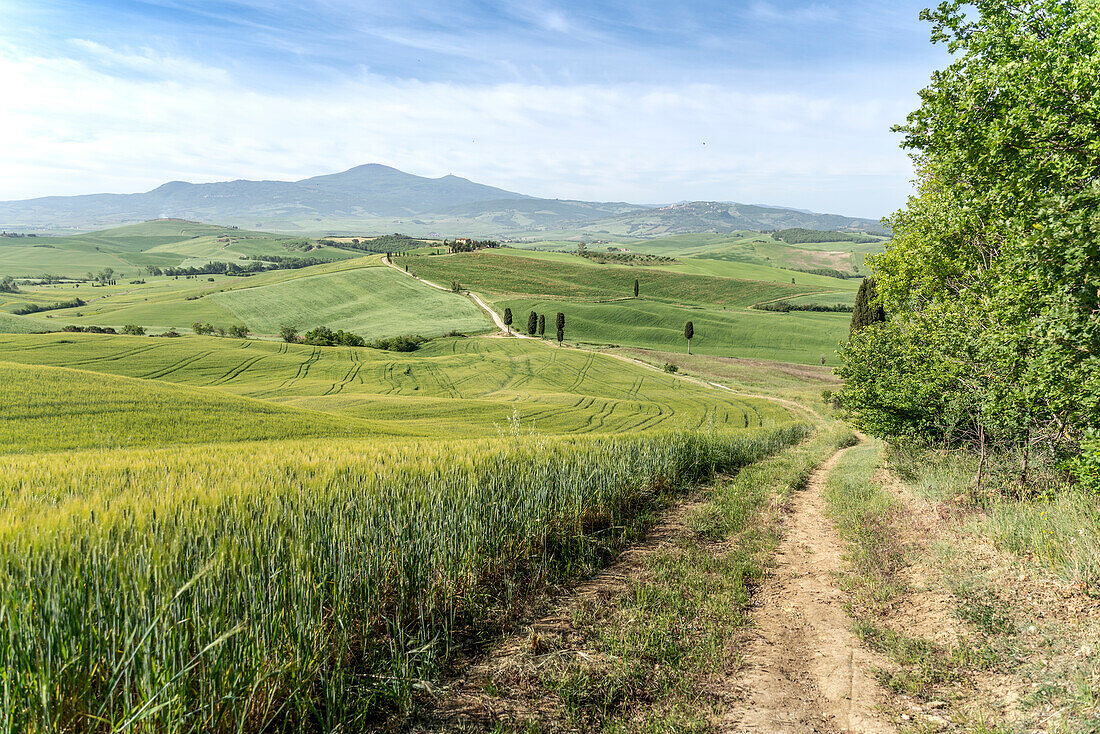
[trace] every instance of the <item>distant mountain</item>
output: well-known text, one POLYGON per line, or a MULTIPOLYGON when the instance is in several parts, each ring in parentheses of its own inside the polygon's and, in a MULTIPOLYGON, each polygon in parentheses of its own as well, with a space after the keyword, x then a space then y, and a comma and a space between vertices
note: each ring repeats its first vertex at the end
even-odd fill
POLYGON ((713 202, 692 202, 657 208, 620 202, 592 202, 535 198, 450 175, 428 179, 374 163, 336 173, 293 182, 240 180, 203 184, 172 181, 146 193, 48 197, 0 203, 0 230, 88 229, 166 218, 225 223, 271 230, 372 232, 403 231, 418 235, 431 234, 507 235, 541 233, 569 236, 611 235, 645 237, 691 232, 727 232, 743 229, 773 229, 797 227, 828 230, 881 231, 877 221, 812 213, 792 209, 713 202))
POLYGON ((719 202, 689 202, 675 205, 628 213, 615 218, 613 224, 627 234, 639 237, 649 237, 690 232, 699 233, 725 233, 741 230, 774 230, 792 228, 800 228, 830 231, 882 232, 881 224, 872 220, 767 206, 719 202))

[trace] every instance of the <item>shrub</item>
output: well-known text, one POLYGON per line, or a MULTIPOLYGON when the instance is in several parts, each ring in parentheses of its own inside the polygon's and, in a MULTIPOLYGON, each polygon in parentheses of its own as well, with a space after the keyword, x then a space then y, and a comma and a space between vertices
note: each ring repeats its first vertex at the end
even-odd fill
POLYGON ((129 335, 145 335, 146 331, 144 327, 139 325, 129 324, 123 327, 122 333, 129 335))
POLYGON ((316 346, 345 346, 360 347, 365 346, 365 341, 361 336, 341 330, 335 331, 321 325, 306 333, 300 340, 304 343, 316 346))
POLYGON ((279 333, 284 342, 291 343, 297 343, 299 340, 299 335, 296 327, 285 325, 280 328, 279 333))
POLYGON ((247 338, 249 335, 249 331, 247 327, 243 325, 234 325, 229 327, 228 332, 231 337, 240 338, 247 338))
POLYGON ((403 335, 394 337, 382 338, 371 341, 368 345, 372 348, 389 351, 402 352, 410 352, 419 349, 420 345, 428 340, 424 337, 419 335, 403 335))
POLYGON ((13 310, 13 313, 17 315, 24 315, 46 311, 78 307, 85 305, 85 301, 79 298, 75 298, 69 301, 59 302, 51 304, 36 304, 30 303, 20 306, 13 310))

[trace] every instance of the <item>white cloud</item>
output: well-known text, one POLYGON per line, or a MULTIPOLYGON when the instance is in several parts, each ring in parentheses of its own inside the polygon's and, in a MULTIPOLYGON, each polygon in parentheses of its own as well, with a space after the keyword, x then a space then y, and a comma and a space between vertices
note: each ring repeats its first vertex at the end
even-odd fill
POLYGON ((378 161, 424 176, 454 174, 525 193, 555 197, 659 202, 686 199, 716 199, 783 204, 868 216, 883 215, 903 201, 910 167, 887 128, 903 118, 912 100, 870 101, 871 95, 744 92, 728 85, 654 86, 633 84, 542 85, 520 84, 465 85, 388 79, 369 75, 280 94, 250 89, 219 69, 145 50, 117 51, 86 41, 75 42, 88 59, 23 55, 0 47, 0 138, 8 142, 0 150, 0 200, 46 195, 147 190, 167 180, 209 181, 242 178, 294 179, 378 161))

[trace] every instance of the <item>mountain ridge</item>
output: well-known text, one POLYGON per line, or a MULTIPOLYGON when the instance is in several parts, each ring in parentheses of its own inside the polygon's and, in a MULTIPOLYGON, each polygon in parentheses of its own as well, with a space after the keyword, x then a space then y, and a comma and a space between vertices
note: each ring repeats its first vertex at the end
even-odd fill
POLYGON ((0 201, 0 229, 90 229, 167 218, 223 223, 282 231, 368 230, 391 231, 397 227, 419 234, 450 231, 500 235, 534 232, 648 237, 687 232, 726 232, 744 229, 799 227, 847 231, 882 231, 875 220, 815 213, 789 208, 721 202, 685 202, 657 207, 625 203, 539 198, 483 184, 451 174, 435 178, 422 177, 381 164, 367 163, 339 172, 290 181, 240 179, 207 183, 168 181, 147 192, 124 194, 103 193, 0 201))

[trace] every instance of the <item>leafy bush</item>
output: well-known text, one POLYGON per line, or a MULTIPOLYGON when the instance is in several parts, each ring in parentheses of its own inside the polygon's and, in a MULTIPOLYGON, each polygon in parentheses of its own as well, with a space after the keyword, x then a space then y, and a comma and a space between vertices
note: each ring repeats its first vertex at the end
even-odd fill
POLYGON ((419 335, 401 335, 401 336, 382 338, 371 341, 368 345, 372 348, 389 351, 402 352, 410 352, 419 349, 420 345, 428 340, 424 337, 419 335))
POLYGON ((54 310, 78 307, 85 305, 85 301, 79 298, 75 298, 69 301, 53 303, 54 304, 34 304, 30 303, 20 306, 13 310, 13 314, 22 315, 54 310))
POLYGON ((345 346, 360 347, 365 346, 366 342, 361 336, 341 330, 334 331, 324 326, 320 326, 306 333, 302 338, 301 342, 315 346, 345 346))
POLYGON ((129 335, 145 335, 146 331, 144 327, 139 325, 129 324, 123 327, 122 333, 129 335))
POLYGON ((85 326, 86 327, 71 325, 67 325, 61 331, 72 333, 85 333, 108 334, 115 334, 117 333, 115 329, 111 327, 85 326))
POLYGON ((1069 470, 1074 479, 1079 486, 1090 491, 1100 493, 1100 432, 1090 428, 1086 433, 1086 438, 1081 443, 1081 452, 1070 461, 1068 465, 1069 470))

